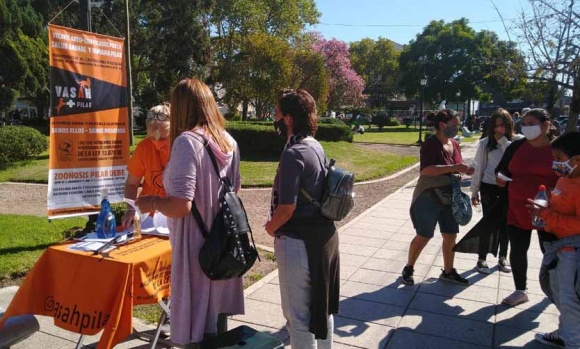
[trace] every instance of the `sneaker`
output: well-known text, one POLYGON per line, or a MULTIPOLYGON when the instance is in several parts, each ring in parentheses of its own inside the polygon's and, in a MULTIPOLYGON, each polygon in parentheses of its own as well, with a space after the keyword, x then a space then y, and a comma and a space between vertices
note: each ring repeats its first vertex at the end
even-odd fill
POLYGON ((403 284, 408 285, 414 285, 414 280, 413 276, 414 270, 412 266, 407 266, 409 265, 405 266, 402 272, 402 280, 403 284))
POLYGON ((477 263, 476 268, 479 273, 486 274, 490 274, 491 272, 490 268, 488 266, 487 262, 483 260, 479 260, 477 263))
POLYGON ((171 333, 170 330, 170 318, 171 317, 167 316, 164 323, 161 326, 160 336, 163 338, 169 338, 171 333))
POLYGON ((525 291, 516 290, 510 295, 504 299, 503 298, 502 304, 508 305, 514 307, 520 304, 521 304, 525 303, 529 301, 528 297, 525 291))
POLYGON ((444 281, 459 284, 457 285, 467 286, 469 285, 469 281, 465 278, 458 274, 455 268, 450 271, 452 272, 446 273, 442 268, 442 272, 439 278, 440 280, 444 281))
POLYGON ((169 338, 171 333, 170 332, 170 324, 168 323, 166 323, 161 326, 160 337, 163 338, 169 338))
POLYGON ((561 338, 557 329, 555 331, 548 333, 543 334, 539 333, 535 333, 535 340, 543 344, 551 346, 563 348, 565 347, 565 343, 564 342, 561 338))
POLYGON ((505 273, 511 273, 512 269, 511 268, 508 264, 506 258, 507 257, 500 256, 498 262, 498 266, 499 270, 505 273))

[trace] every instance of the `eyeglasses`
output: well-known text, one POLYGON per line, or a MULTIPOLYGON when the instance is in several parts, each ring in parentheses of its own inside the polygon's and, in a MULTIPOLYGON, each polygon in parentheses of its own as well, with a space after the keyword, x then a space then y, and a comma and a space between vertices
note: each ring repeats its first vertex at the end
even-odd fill
POLYGON ((156 119, 160 121, 164 121, 169 119, 169 115, 168 115, 164 113, 155 113, 151 111, 150 110, 147 114, 147 118, 150 119, 156 119))

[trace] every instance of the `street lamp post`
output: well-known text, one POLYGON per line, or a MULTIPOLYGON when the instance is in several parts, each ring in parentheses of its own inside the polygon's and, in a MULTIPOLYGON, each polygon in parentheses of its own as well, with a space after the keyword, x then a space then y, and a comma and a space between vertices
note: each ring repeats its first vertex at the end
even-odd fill
POLYGON ((422 136, 422 127, 423 113, 424 95, 424 91, 425 87, 427 84, 427 79, 428 78, 424 77, 420 79, 420 81, 421 91, 419 121, 419 138, 417 142, 418 144, 422 144, 423 143, 422 136))
MULTIPOLYGON (((461 93, 461 92, 459 89, 456 93, 456 112, 459 113, 459 104, 461 93)), ((462 120, 464 118, 464 114, 463 116, 462 120)))

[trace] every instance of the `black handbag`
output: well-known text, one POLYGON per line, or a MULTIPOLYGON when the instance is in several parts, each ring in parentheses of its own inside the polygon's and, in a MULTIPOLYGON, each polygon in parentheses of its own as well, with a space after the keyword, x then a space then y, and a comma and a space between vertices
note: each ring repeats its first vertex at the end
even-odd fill
POLYGON ((207 141, 204 137, 204 145, 211 159, 214 168, 220 179, 221 184, 219 200, 220 210, 214 219, 209 233, 193 200, 191 211, 205 239, 199 253, 199 261, 201 268, 207 277, 213 280, 224 280, 243 276, 253 265, 259 257, 254 241, 246 213, 241 200, 234 191, 231 182, 228 177, 220 177, 219 169, 214 155, 207 141))

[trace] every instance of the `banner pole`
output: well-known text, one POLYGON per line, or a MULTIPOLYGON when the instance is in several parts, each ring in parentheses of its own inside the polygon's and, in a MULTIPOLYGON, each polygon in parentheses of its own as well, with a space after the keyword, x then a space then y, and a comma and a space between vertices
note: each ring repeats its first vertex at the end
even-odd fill
POLYGON ((81 23, 81 30, 86 30, 84 31, 92 32, 91 8, 91 3, 90 5, 91 0, 81 0, 79 1, 81 16, 80 15, 81 23))
POLYGON ((129 4, 129 0, 125 0, 126 6, 126 34, 125 32, 126 42, 125 46, 126 48, 126 58, 127 80, 128 111, 129 133, 129 143, 132 147, 134 144, 134 135, 133 131, 134 125, 133 104, 132 91, 132 80, 131 61, 130 38, 130 19, 129 4))

